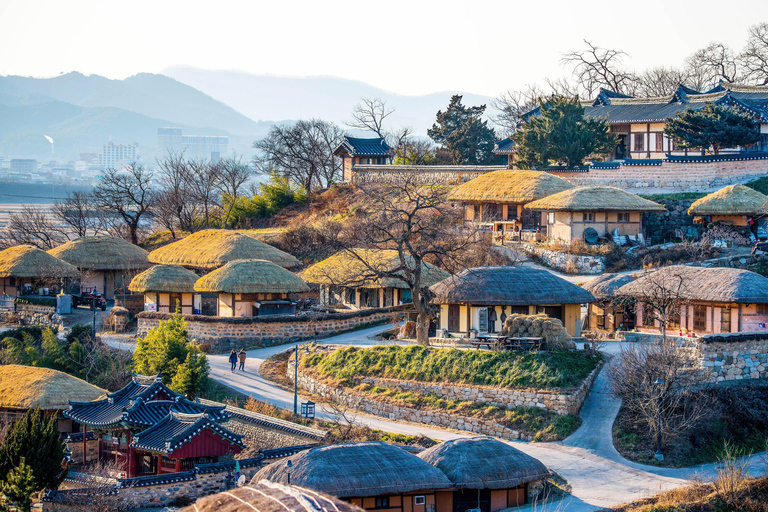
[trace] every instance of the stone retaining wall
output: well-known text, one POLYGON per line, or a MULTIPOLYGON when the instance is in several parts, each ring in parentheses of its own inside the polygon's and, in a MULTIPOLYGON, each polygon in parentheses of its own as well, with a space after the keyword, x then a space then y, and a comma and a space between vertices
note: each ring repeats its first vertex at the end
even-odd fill
POLYGON ((355 165, 353 169, 352 182, 358 184, 374 183, 383 184, 401 184, 408 180, 412 183, 423 183, 430 184, 439 183, 454 184, 458 185, 491 171, 507 169, 505 165, 497 166, 406 166, 382 165, 355 165))
POLYGON ((35 313, 43 315, 56 314, 56 307, 52 306, 39 305, 33 304, 15 303, 15 310, 18 312, 22 312, 35 313))
POLYGON ((605 258, 601 256, 574 255, 548 249, 531 244, 522 243, 519 248, 527 254, 538 259, 544 264, 552 268, 566 273, 577 274, 602 274, 605 270, 605 258))
POLYGON ((48 313, 40 313, 28 311, 0 311, 0 323, 14 324, 30 326, 35 326, 50 327, 57 331, 63 324, 62 318, 56 314, 54 308, 54 312, 48 313))
POLYGON ((702 366, 712 382, 719 382, 737 380, 760 379, 768 378, 768 340, 754 340, 754 341, 710 343, 698 343, 697 349, 702 366))

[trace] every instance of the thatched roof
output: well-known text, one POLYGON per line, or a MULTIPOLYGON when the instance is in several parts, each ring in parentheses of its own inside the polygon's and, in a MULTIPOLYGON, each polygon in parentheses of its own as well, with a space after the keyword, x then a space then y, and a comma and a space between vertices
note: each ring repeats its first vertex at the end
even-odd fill
POLYGON ((274 482, 287 482, 287 471, 291 472, 291 482, 296 485, 343 498, 376 496, 386 494, 396 494, 422 490, 451 488, 452 484, 439 469, 398 447, 381 442, 366 442, 315 447, 291 457, 293 468, 286 468, 286 460, 280 460, 260 470, 253 478, 251 483, 267 480, 274 482))
POLYGON ((670 291, 684 300, 731 303, 768 303, 768 278, 746 270, 730 268, 713 267, 709 268, 674 265, 647 272, 634 281, 619 288, 615 294, 651 298, 659 295, 659 291, 670 291))
POLYGON ((17 365, 0 365, 0 408, 23 409, 31 409, 38 405, 44 410, 65 410, 69 408, 69 400, 80 401, 92 401, 104 396, 107 392, 80 379, 52 369, 17 365))
POLYGON ((128 270, 145 269, 150 266, 147 251, 120 238, 105 236, 92 236, 70 241, 62 245, 48 251, 52 255, 73 265, 80 269, 97 270, 128 270))
POLYGON ((768 196, 744 185, 738 184, 727 186, 695 201, 688 210, 688 214, 702 216, 713 215, 738 216, 743 215, 750 216, 768 213, 768 196))
POLYGON ((256 259, 232 261, 197 280, 193 289, 198 292, 239 293, 296 293, 309 291, 309 288, 304 281, 295 274, 269 261, 256 259))
POLYGON ((625 212, 636 211, 644 212, 649 211, 665 211, 664 207, 659 204, 618 188, 599 185, 575 187, 532 202, 525 205, 526 209, 545 211, 613 211, 625 212))
POLYGON ((160 264, 169 264, 210 270, 218 268, 231 261, 245 259, 262 259, 270 261, 284 268, 296 268, 301 265, 299 261, 291 255, 253 238, 235 231, 210 229, 194 233, 178 241, 152 251, 149 255, 149 261, 160 264))
MULTIPOLYGON (((326 259, 308 268, 301 273, 301 277, 308 282, 319 284, 355 287, 388 288, 408 288, 404 282, 394 277, 377 277, 378 272, 391 274, 401 267, 401 263, 398 252, 394 250, 352 249, 341 251, 326 259)), ((422 268, 422 286, 430 286, 451 275, 431 264, 423 263, 422 268)), ((408 261, 412 261, 409 256, 408 261)))
POLYGON ((37 248, 25 245, 8 248, 0 252, 0 277, 35 278, 76 278, 80 276, 80 272, 73 266, 37 248))
POLYGON ((333 497, 308 489, 292 485, 285 485, 264 480, 254 484, 248 484, 242 487, 200 498, 191 506, 184 508, 180 512, 241 512, 245 511, 274 512, 363 512, 361 508, 333 497))
POLYGON ((436 445, 418 454, 418 457, 439 469, 445 474, 455 487, 467 489, 500 489, 513 488, 521 484, 545 478, 550 474, 547 468, 538 460, 503 442, 487 437, 475 437, 451 440, 436 445))
POLYGON ((149 292, 180 293, 193 293, 195 283, 199 278, 194 272, 177 265, 156 265, 143 272, 135 276, 129 284, 129 290, 140 293, 149 292))
POLYGON ((432 303, 439 304, 513 305, 544 305, 575 304, 595 302, 595 297, 586 290, 559 277, 550 272, 532 267, 515 266, 513 267, 479 267, 467 269, 434 285, 429 289, 436 295, 432 303))
POLYGON ((605 273, 588 283, 583 285, 583 288, 594 295, 597 299, 608 299, 614 297, 616 290, 622 286, 633 281, 634 277, 630 274, 605 273))
POLYGON ((571 183, 561 178, 542 171, 520 170, 500 170, 484 174, 454 188, 447 196, 448 200, 475 203, 525 204, 530 202, 574 187, 571 183))

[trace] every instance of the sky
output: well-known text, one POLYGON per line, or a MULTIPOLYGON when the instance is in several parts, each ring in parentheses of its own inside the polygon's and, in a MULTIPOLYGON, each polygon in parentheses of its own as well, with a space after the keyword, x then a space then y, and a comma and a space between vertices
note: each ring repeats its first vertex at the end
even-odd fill
POLYGON ((230 0, 126 0, 0 0, 0 75, 47 77, 73 71, 119 79, 141 72, 157 73, 170 66, 185 65, 214 70, 238 70, 256 74, 291 76, 329 75, 362 81, 395 93, 414 95, 453 90, 496 96, 502 92, 568 74, 560 61, 563 52, 584 47, 583 39, 627 52, 626 65, 637 70, 659 65, 678 65, 695 50, 716 40, 740 50, 746 40, 748 27, 768 19, 767 0, 696 1, 648 0, 638 2, 555 0, 372 1, 230 0))

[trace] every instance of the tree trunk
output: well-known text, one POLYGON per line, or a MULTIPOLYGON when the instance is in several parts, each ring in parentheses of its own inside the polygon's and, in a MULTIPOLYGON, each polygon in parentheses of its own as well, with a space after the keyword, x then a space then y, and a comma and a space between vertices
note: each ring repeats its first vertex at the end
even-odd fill
POLYGON ((422 346, 429 346, 429 337, 428 333, 429 327, 429 317, 424 311, 420 311, 417 316, 416 325, 416 331, 417 343, 422 346))

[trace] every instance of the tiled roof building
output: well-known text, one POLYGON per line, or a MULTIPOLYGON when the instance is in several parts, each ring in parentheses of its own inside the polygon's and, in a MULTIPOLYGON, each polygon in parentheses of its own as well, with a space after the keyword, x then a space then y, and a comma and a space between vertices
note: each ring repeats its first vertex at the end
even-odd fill
POLYGON ((342 165, 344 180, 350 180, 352 175, 352 169, 355 164, 373 164, 378 165, 391 163, 394 152, 382 137, 370 138, 357 138, 345 136, 343 141, 333 154, 342 159, 342 165))

